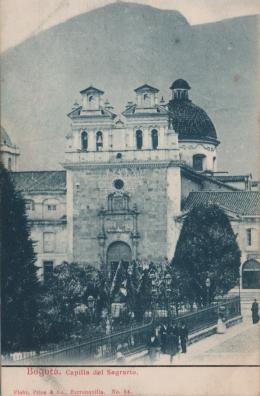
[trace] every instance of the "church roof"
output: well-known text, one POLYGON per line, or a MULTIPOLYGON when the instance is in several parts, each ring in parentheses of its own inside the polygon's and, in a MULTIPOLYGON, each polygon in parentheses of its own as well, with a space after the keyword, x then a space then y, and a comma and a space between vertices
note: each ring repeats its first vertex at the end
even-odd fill
POLYGON ((18 191, 33 192, 44 192, 66 190, 66 171, 25 171, 23 172, 13 172, 11 175, 13 181, 18 191))
POLYGON ((1 126, 0 133, 0 143, 1 145, 5 145, 11 147, 13 146, 12 142, 8 134, 5 129, 1 126))
POLYGON ((147 92, 150 91, 148 92, 158 93, 159 91, 160 90, 147 84, 145 84, 139 87, 134 90, 137 93, 147 92))
POLYGON ((177 132, 179 136, 179 140, 209 140, 218 145, 216 130, 211 120, 205 111, 191 102, 189 99, 174 99, 169 102, 168 107, 170 120, 171 120, 173 129, 177 132))
POLYGON ((204 204, 213 204, 218 205, 223 208, 235 213, 239 215, 248 216, 260 216, 260 191, 217 191, 200 191, 198 192, 191 192, 188 197, 185 203, 183 210, 188 211, 192 209, 193 207, 204 204))
POLYGON ((81 91, 80 90, 80 94, 90 93, 93 92, 93 93, 96 92, 94 93, 104 94, 104 91, 102 91, 92 86, 89 86, 89 87, 81 91))
POLYGON ((183 79, 178 79, 174 81, 171 86, 170 89, 185 89, 189 90, 191 88, 187 81, 183 79))

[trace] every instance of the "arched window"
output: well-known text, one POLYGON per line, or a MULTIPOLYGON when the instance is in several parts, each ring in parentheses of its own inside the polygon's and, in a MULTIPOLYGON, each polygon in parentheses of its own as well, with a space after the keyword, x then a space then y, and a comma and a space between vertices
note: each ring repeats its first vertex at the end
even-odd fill
POLYGON ((203 164, 205 156, 204 154, 197 154, 193 156, 193 166, 194 170, 199 171, 203 171, 203 164))
POLYGON ((158 131, 155 129, 153 129, 151 133, 152 143, 152 147, 153 149, 157 149, 158 147, 158 131))
POLYGON ((98 151, 102 151, 103 147, 103 135, 101 131, 98 131, 96 134, 96 150, 98 151))
POLYGON ((83 151, 87 151, 88 147, 88 133, 85 131, 83 131, 81 135, 81 150, 83 151))
POLYGON ((143 145, 143 134, 141 130, 137 130, 136 133, 136 146, 138 150, 141 150, 143 145))
POLYGON ((242 287, 245 289, 260 289, 260 262, 254 259, 249 259, 243 264, 242 271, 242 287))
POLYGON ((93 102, 94 98, 93 96, 89 96, 88 101, 89 99, 89 103, 93 102))
POLYGON ((11 158, 8 158, 8 170, 11 171, 12 169, 12 162, 11 158))

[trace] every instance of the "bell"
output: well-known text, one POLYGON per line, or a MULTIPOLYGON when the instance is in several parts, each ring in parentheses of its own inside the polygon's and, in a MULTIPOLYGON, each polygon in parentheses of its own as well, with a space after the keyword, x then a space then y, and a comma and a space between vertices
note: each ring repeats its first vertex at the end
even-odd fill
POLYGON ((102 143, 102 135, 99 134, 97 137, 96 143, 97 142, 98 144, 102 143))

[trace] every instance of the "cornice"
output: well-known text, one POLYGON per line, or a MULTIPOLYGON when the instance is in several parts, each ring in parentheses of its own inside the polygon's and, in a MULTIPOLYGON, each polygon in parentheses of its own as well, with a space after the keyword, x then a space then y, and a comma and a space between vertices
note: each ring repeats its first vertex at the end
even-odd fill
POLYGON ((53 190, 47 191, 49 190, 43 190, 45 191, 39 190, 34 190, 24 189, 20 190, 23 194, 34 195, 54 195, 61 194, 66 195, 67 189, 65 188, 66 189, 53 190))
POLYGON ((117 169, 128 168, 158 168, 181 167, 181 161, 173 160, 168 161, 138 161, 132 162, 134 161, 128 161, 117 163, 113 163, 103 162, 105 163, 87 162, 70 163, 66 162, 61 164, 64 168, 69 170, 100 169, 105 169, 103 168, 109 169, 113 168, 117 169))
POLYGON ((210 144, 216 146, 218 146, 220 143, 220 141, 216 139, 211 139, 204 137, 206 138, 185 138, 179 138, 179 144, 181 145, 182 143, 186 144, 193 143, 199 144, 197 145, 210 144))
POLYGON ((63 219, 28 219, 28 223, 31 225, 66 225, 67 223, 67 219, 65 218, 63 219))

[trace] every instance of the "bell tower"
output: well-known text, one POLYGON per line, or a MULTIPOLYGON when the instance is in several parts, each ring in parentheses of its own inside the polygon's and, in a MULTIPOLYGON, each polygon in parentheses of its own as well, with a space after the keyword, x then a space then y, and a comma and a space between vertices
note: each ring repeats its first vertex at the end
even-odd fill
POLYGON ((82 110, 83 112, 88 111, 97 111, 99 110, 101 105, 102 105, 102 97, 104 93, 104 92, 92 86, 89 86, 89 87, 79 92, 82 96, 82 110))

